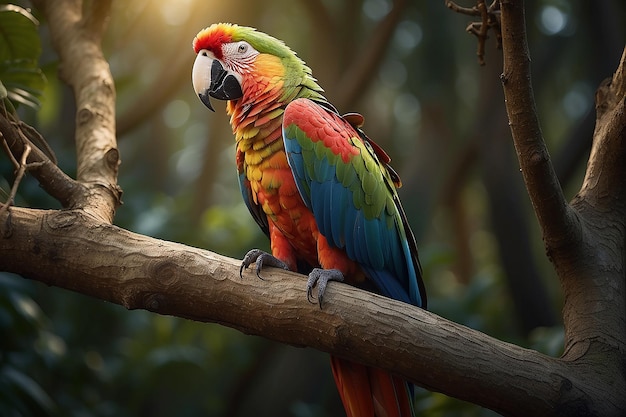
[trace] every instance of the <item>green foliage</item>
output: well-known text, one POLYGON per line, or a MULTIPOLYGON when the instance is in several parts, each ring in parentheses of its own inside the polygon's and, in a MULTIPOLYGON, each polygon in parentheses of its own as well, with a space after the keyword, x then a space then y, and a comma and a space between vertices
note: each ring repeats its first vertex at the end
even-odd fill
POLYGON ((0 99, 8 98, 14 106, 21 104, 35 108, 40 105, 39 100, 45 85, 45 78, 38 65, 38 60, 41 53, 41 46, 39 36, 37 32, 38 22, 30 12, 17 5, 0 5, 0 99))
POLYGON ((32 298, 28 290, 29 285, 3 273, 0 277, 0 334, 4 335, 0 340, 1 355, 0 360, 0 415, 26 415, 51 414, 55 409, 55 404, 45 390, 29 371, 43 364, 42 357, 33 352, 37 342, 46 339, 47 335, 43 330, 45 319, 40 307, 32 298))
POLYGON ((0 274, 0 333, 6 336, 0 339, 0 415, 7 416, 47 415, 52 416, 80 415, 85 416, 172 416, 223 415, 225 399, 230 396, 236 377, 252 361, 254 345, 244 340, 244 336, 228 328, 154 315, 144 311, 129 312, 120 307, 23 281, 7 274, 0 274), (51 301, 41 301, 42 295, 51 301))

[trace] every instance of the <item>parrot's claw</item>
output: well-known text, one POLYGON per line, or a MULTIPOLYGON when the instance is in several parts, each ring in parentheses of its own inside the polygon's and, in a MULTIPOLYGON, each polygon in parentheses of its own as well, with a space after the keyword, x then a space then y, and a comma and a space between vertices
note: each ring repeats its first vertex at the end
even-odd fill
POLYGON ((327 285, 329 281, 335 281, 344 282, 344 276, 342 272, 336 269, 326 269, 314 268, 308 276, 307 285, 307 298, 309 302, 314 303, 313 298, 314 298, 312 293, 313 289, 317 284, 318 288, 318 296, 317 296, 320 308, 321 310, 322 306, 323 296, 327 285))
POLYGON ((265 267, 269 266, 289 270, 287 264, 270 254, 259 249, 252 249, 246 253, 242 261, 240 269, 240 277, 243 278, 243 271, 249 267, 253 263, 255 263, 256 270, 256 274, 259 279, 264 280, 260 275, 260 271, 265 267))

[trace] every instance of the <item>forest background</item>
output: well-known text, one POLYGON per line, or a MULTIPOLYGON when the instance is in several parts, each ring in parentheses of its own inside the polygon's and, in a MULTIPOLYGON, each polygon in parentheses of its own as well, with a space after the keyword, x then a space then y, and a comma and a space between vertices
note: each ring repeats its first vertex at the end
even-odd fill
MULTIPOLYGON (((548 260, 522 180, 510 137, 500 81, 502 58, 493 41, 487 43, 484 67, 478 64, 475 38, 463 31, 470 19, 446 9, 444 2, 393 2, 384 0, 228 2, 188 1, 114 2, 103 45, 117 88, 117 135, 122 162, 118 176, 124 204, 117 209, 114 224, 135 232, 203 248, 239 259, 249 248, 269 246, 244 206, 236 183, 233 139, 222 108, 212 115, 199 102, 191 89, 192 40, 199 29, 221 20, 252 26, 283 40, 308 63, 330 99, 342 112, 357 111, 365 115, 367 133, 387 150, 405 185, 399 192, 418 241, 431 312, 504 340, 558 357, 563 344, 560 289, 548 260)), ((0 415, 18 410, 24 415, 136 416, 261 415, 326 416, 342 413, 325 353, 287 346, 218 326, 136 311, 0 272, 0 335, 0 385, 0 415)), ((525 2, 535 93, 543 131, 568 200, 579 188, 591 144, 594 121, 593 95, 599 83, 615 71, 623 45, 626 12, 621 1, 549 1, 525 2)), ((39 129, 56 153, 62 170, 73 176, 76 169, 74 142, 75 103, 71 90, 57 79, 58 59, 52 48, 43 17, 34 12, 41 21, 41 65, 47 79, 37 111, 23 105, 18 109, 21 119, 39 129)), ((491 411, 423 390, 418 393, 417 408, 433 415, 494 415, 491 411)), ((21 182, 15 205, 58 209, 59 203, 41 190, 34 179, 28 176, 21 182)), ((13 181, 13 165, 4 157, 0 159, 0 190, 8 195, 13 181)))

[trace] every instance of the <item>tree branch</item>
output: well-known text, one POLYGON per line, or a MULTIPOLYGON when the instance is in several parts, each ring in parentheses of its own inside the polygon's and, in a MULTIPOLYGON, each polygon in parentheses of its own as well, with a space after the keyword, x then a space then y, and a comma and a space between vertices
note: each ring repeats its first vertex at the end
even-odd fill
POLYGON ((120 161, 116 144, 115 129, 115 88, 108 64, 104 58, 100 45, 100 38, 104 30, 109 1, 97 2, 83 15, 81 2, 70 0, 35 0, 36 6, 42 10, 46 16, 53 44, 59 55, 60 61, 60 77, 73 88, 77 109, 76 118, 77 180, 85 184, 89 184, 89 192, 79 204, 94 215, 108 222, 112 222, 115 209, 120 202, 121 191, 117 184, 117 172, 120 161))
POLYGON ((624 280, 624 250, 626 230, 626 188, 624 180, 626 173, 623 161, 626 156, 626 121, 624 115, 624 58, 611 81, 605 82, 598 91, 596 108, 597 114, 594 142, 582 188, 570 206, 566 201, 552 165, 539 125, 532 90, 528 49, 526 41, 523 2, 501 1, 501 9, 504 63, 504 72, 501 76, 509 122, 523 177, 543 234, 546 248, 563 286, 565 301, 563 316, 566 333, 566 355, 583 355, 589 339, 626 349, 626 323, 615 316, 626 311, 626 292, 624 280), (574 345, 578 347, 573 354, 574 345))
MULTIPOLYGON (((10 114, 0 114, 0 135, 6 144, 5 151, 9 152, 9 157, 13 160, 19 160, 25 152, 27 146, 31 148, 26 161, 29 166, 28 171, 37 179, 44 190, 50 195, 59 201, 64 208, 76 207, 78 202, 82 200, 86 191, 86 187, 68 176, 39 149, 33 143, 32 138, 25 135, 40 135, 34 129, 20 121, 9 120, 10 114)), ((39 142, 46 142, 40 138, 39 142)))
MULTIPOLYGON (((583 399, 594 402, 587 385, 593 375, 589 369, 500 341, 410 305, 334 282, 326 291, 324 309, 306 300, 305 278, 296 274, 277 270, 265 271, 261 281, 251 272, 239 277, 239 261, 201 250, 136 234, 99 221, 81 211, 45 211, 13 207, 11 220, 15 231, 8 237, 0 240, 0 269, 125 306, 201 321, 220 323, 243 332, 298 346, 308 346, 370 365, 390 370, 424 387, 475 403, 509 415, 555 415, 555 408, 567 411, 574 402, 583 399)), ((622 393, 606 388, 603 397, 613 404, 619 404, 618 398, 622 393)))
POLYGON ((18 164, 17 173, 16 171, 15 179, 6 202, 0 205, 0 215, 4 214, 13 203, 14 205, 14 199, 17 193, 17 190, 22 179, 25 173, 27 165, 26 161, 32 149, 29 145, 25 145, 24 151, 18 164))
POLYGON ((597 375, 596 386, 609 384, 615 390, 626 390, 626 381, 621 370, 626 350, 626 323, 624 319, 626 308, 625 256, 626 232, 626 170, 623 161, 626 156, 626 122, 624 104, 624 58, 612 81, 599 88, 597 96, 597 116, 594 143, 582 189, 569 206, 566 201, 550 160, 537 118, 530 76, 530 62, 526 40, 523 2, 501 0, 501 9, 504 62, 504 73, 501 75, 510 127, 525 183, 542 231, 548 254, 560 279, 564 294, 563 318, 565 330, 565 350, 563 358, 593 367, 600 361, 615 364, 597 375))
POLYGON ((482 18, 480 22, 472 22, 467 26, 466 31, 471 34, 477 37, 478 42, 477 53, 478 61, 481 66, 485 66, 485 44, 488 38, 488 33, 490 28, 495 35, 498 48, 501 48, 501 34, 499 18, 499 0, 494 0, 488 7, 485 3, 485 0, 476 0, 476 6, 468 8, 457 5, 454 1, 449 0, 445 0, 446 7, 458 13, 482 18))
POLYGON ((108 25, 109 14, 112 2, 112 0, 91 0, 93 1, 83 3, 83 14, 82 23, 85 30, 93 36, 94 40, 99 43, 102 39, 102 37, 108 25))
POLYGON ((580 226, 574 212, 568 204, 564 196, 559 182, 552 165, 550 157, 543 138, 537 115, 531 79, 530 62, 525 28, 524 5, 522 1, 501 1, 501 23, 504 60, 503 74, 501 76, 509 122, 523 177, 535 212, 544 236, 544 240, 549 252, 554 248, 580 241, 580 226))
MULTIPOLYGON (((615 203, 614 199, 617 198, 622 208, 626 205, 626 171, 624 161, 626 155, 626 47, 624 49, 619 66, 613 77, 604 81, 596 93, 596 124, 593 143, 590 158, 582 188, 578 196, 602 211, 608 211, 615 203)), ((623 213, 617 214, 619 219, 623 213)))
POLYGON ((572 201, 571 206, 580 214, 583 237, 582 243, 575 250, 561 254, 557 266, 564 289, 565 302, 563 313, 566 332, 566 355, 572 357, 583 355, 590 340, 595 340, 617 348, 623 355, 626 350, 626 321, 623 316, 626 309, 626 202, 626 167, 624 163, 626 156, 626 68, 626 48, 619 66, 612 79, 605 80, 596 93, 596 124, 591 152, 582 188, 572 201))

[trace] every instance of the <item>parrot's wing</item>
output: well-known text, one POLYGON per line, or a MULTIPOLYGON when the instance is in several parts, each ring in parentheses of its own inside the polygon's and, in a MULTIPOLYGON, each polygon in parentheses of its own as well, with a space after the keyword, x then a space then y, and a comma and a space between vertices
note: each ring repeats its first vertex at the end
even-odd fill
POLYGON ((283 122, 283 137, 288 160, 303 200, 313 213, 319 230, 331 245, 345 250, 349 258, 357 262, 384 295, 426 308, 426 301, 415 241, 407 222, 395 189, 394 181, 399 179, 386 168, 376 150, 356 125, 354 115, 344 119, 333 110, 308 99, 297 99, 286 107, 283 122))
POLYGON ((243 199, 249 211, 256 222, 265 234, 269 237, 269 226, 267 216, 263 211, 261 207, 254 199, 250 183, 245 174, 244 159, 243 153, 237 152, 237 167, 239 184, 243 199))

